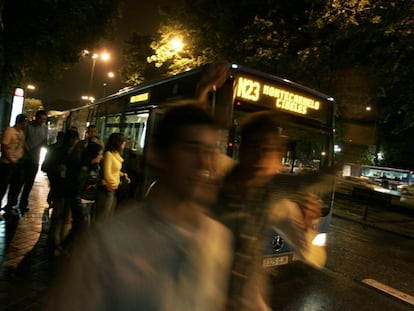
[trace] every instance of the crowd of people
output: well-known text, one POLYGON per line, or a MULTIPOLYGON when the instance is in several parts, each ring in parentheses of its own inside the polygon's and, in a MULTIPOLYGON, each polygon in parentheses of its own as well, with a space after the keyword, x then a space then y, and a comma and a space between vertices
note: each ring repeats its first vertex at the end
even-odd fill
POLYGON ((123 165, 122 153, 125 143, 124 135, 120 133, 112 133, 105 144, 98 139, 95 125, 88 125, 86 139, 80 140, 77 129, 72 128, 65 132, 58 133, 61 139, 49 147, 41 169, 48 175, 50 190, 48 201, 52 210, 49 231, 49 239, 56 255, 70 256, 71 250, 77 239, 89 229, 93 222, 110 217, 114 212, 117 198, 116 193, 122 177, 124 182, 129 183, 128 175, 122 171, 123 165))
MULTIPOLYGON (((97 138, 95 125, 88 126, 87 139, 81 140, 75 127, 58 134, 56 143, 49 146, 47 154, 41 168, 48 176, 50 189, 47 200, 52 211, 49 232, 49 240, 54 254, 70 259, 57 282, 50 289, 43 306, 44 310, 259 310, 271 310, 266 285, 266 273, 261 264, 266 227, 271 226, 283 232, 287 240, 296 247, 300 258, 317 267, 323 267, 326 257, 325 250, 310 243, 317 233, 311 221, 321 215, 321 201, 312 193, 300 192, 294 198, 278 176, 281 171, 281 158, 286 150, 286 140, 280 133, 280 124, 273 113, 255 113, 242 123, 240 157, 237 163, 218 151, 219 131, 215 120, 197 100, 191 103, 169 106, 157 126, 151 159, 147 159, 155 171, 156 181, 143 199, 130 200, 117 204, 117 190, 120 184, 132 182, 123 170, 123 153, 126 138, 120 133, 111 133, 105 145, 97 138)), ((27 199, 33 182, 34 163, 39 163, 40 147, 46 145, 45 112, 39 111, 32 123, 23 115, 16 116, 16 125, 3 133, 1 167, 8 174, 0 188, 2 197, 9 185, 9 199, 5 209, 7 215, 18 209, 23 214, 30 206, 27 199), (19 205, 17 198, 21 191, 19 205)))
POLYGON ((98 138, 95 124, 88 126, 85 140, 80 140, 78 130, 70 127, 66 132, 61 131, 57 133, 55 143, 47 145, 48 129, 46 125, 47 113, 40 109, 36 114, 34 121, 29 122, 24 113, 17 116, 15 126, 7 128, 3 133, 1 145, 2 149, 2 156, 0 162, 0 169, 5 178, 1 179, 0 195, 2 199, 8 188, 7 204, 3 207, 4 211, 2 218, 21 217, 30 209, 29 196, 36 175, 39 169, 41 147, 47 147, 47 152, 40 168, 47 175, 49 183, 49 191, 47 199, 51 213, 48 235, 51 248, 55 256, 62 255, 69 256, 74 243, 79 236, 89 229, 93 221, 107 217, 113 214, 116 204, 116 192, 121 180, 125 183, 131 182, 127 174, 122 171, 122 166, 123 159, 121 155, 125 144, 124 136, 120 133, 112 133, 105 145, 98 138))
POLYGON ((47 117, 47 113, 43 109, 36 112, 35 119, 29 122, 27 117, 23 114, 19 114, 16 118, 14 126, 5 129, 2 136, 1 147, 2 154, 1 159, 1 171, 7 171, 6 178, 2 179, 2 183, 0 196, 1 200, 8 188, 7 204, 2 208, 6 213, 1 217, 6 217, 21 215, 25 213, 29 210, 29 196, 39 167, 39 163, 41 148, 47 146, 48 130, 46 125, 47 117))

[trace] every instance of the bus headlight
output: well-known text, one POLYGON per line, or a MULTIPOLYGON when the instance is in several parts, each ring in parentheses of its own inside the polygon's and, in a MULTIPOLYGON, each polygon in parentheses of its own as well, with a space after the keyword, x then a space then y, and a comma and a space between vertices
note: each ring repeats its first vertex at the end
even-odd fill
POLYGON ((313 238, 312 244, 316 246, 326 246, 327 234, 325 233, 318 233, 314 239, 313 238))

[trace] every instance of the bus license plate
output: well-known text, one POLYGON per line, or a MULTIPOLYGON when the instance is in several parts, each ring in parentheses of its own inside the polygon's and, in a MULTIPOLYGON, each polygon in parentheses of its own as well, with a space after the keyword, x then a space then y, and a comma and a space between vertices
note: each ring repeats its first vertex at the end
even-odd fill
POLYGON ((282 265, 288 264, 289 260, 289 256, 280 256, 278 257, 264 258, 262 263, 263 267, 268 267, 282 265))

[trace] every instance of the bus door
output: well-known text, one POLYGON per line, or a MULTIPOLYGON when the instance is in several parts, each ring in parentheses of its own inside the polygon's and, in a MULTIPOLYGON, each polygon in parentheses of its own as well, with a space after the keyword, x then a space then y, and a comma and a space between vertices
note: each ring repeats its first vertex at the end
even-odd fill
POLYGON ((142 194, 141 190, 143 186, 144 180, 143 161, 147 127, 148 125, 149 111, 139 111, 137 112, 127 113, 124 117, 122 133, 123 133, 126 141, 125 147, 123 154, 124 161, 123 166, 124 171, 127 173, 131 180, 131 192, 135 193, 135 197, 140 198, 142 194))
POLYGON ((121 131, 121 119, 122 115, 121 114, 118 114, 114 115, 106 116, 105 118, 103 134, 101 137, 105 144, 108 140, 109 136, 113 133, 120 133, 121 131))
POLYGON ((158 164, 154 147, 155 141, 155 132, 160 120, 165 112, 165 108, 161 107, 153 108, 149 113, 147 123, 147 128, 145 132, 145 142, 143 152, 143 182, 141 192, 141 196, 147 196, 151 192, 153 188, 156 184, 158 174, 157 173, 157 168, 158 164))

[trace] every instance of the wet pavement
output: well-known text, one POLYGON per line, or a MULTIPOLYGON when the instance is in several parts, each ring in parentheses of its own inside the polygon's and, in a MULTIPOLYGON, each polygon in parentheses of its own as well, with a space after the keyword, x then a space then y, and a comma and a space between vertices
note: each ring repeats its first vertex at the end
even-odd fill
MULTIPOLYGON (((48 246, 47 235, 48 223, 44 221, 48 211, 48 206, 46 199, 48 191, 47 177, 39 171, 29 198, 29 211, 20 218, 16 217, 0 220, 0 310, 39 310, 46 291, 59 271, 59 268, 65 259, 61 257, 55 257, 48 246)), ((364 225, 373 227, 409 237, 414 239, 414 213, 397 213, 397 208, 381 209, 375 209, 365 204, 350 204, 348 200, 338 199, 335 204, 334 211, 334 217, 339 217, 358 222, 364 225)), ((4 199, 1 206, 5 205, 4 199)))
MULTIPOLYGON (((46 176, 40 171, 37 176, 29 198, 29 211, 21 217, 17 216, 10 216, 0 221, 0 300, 1 310, 39 310, 44 294, 56 273, 60 258, 55 258, 48 247, 47 234, 47 228, 48 224, 44 223, 45 215, 48 211, 48 205, 46 201, 47 194, 49 190, 46 176)), ((3 198, 2 206, 6 205, 5 198, 3 198)))

